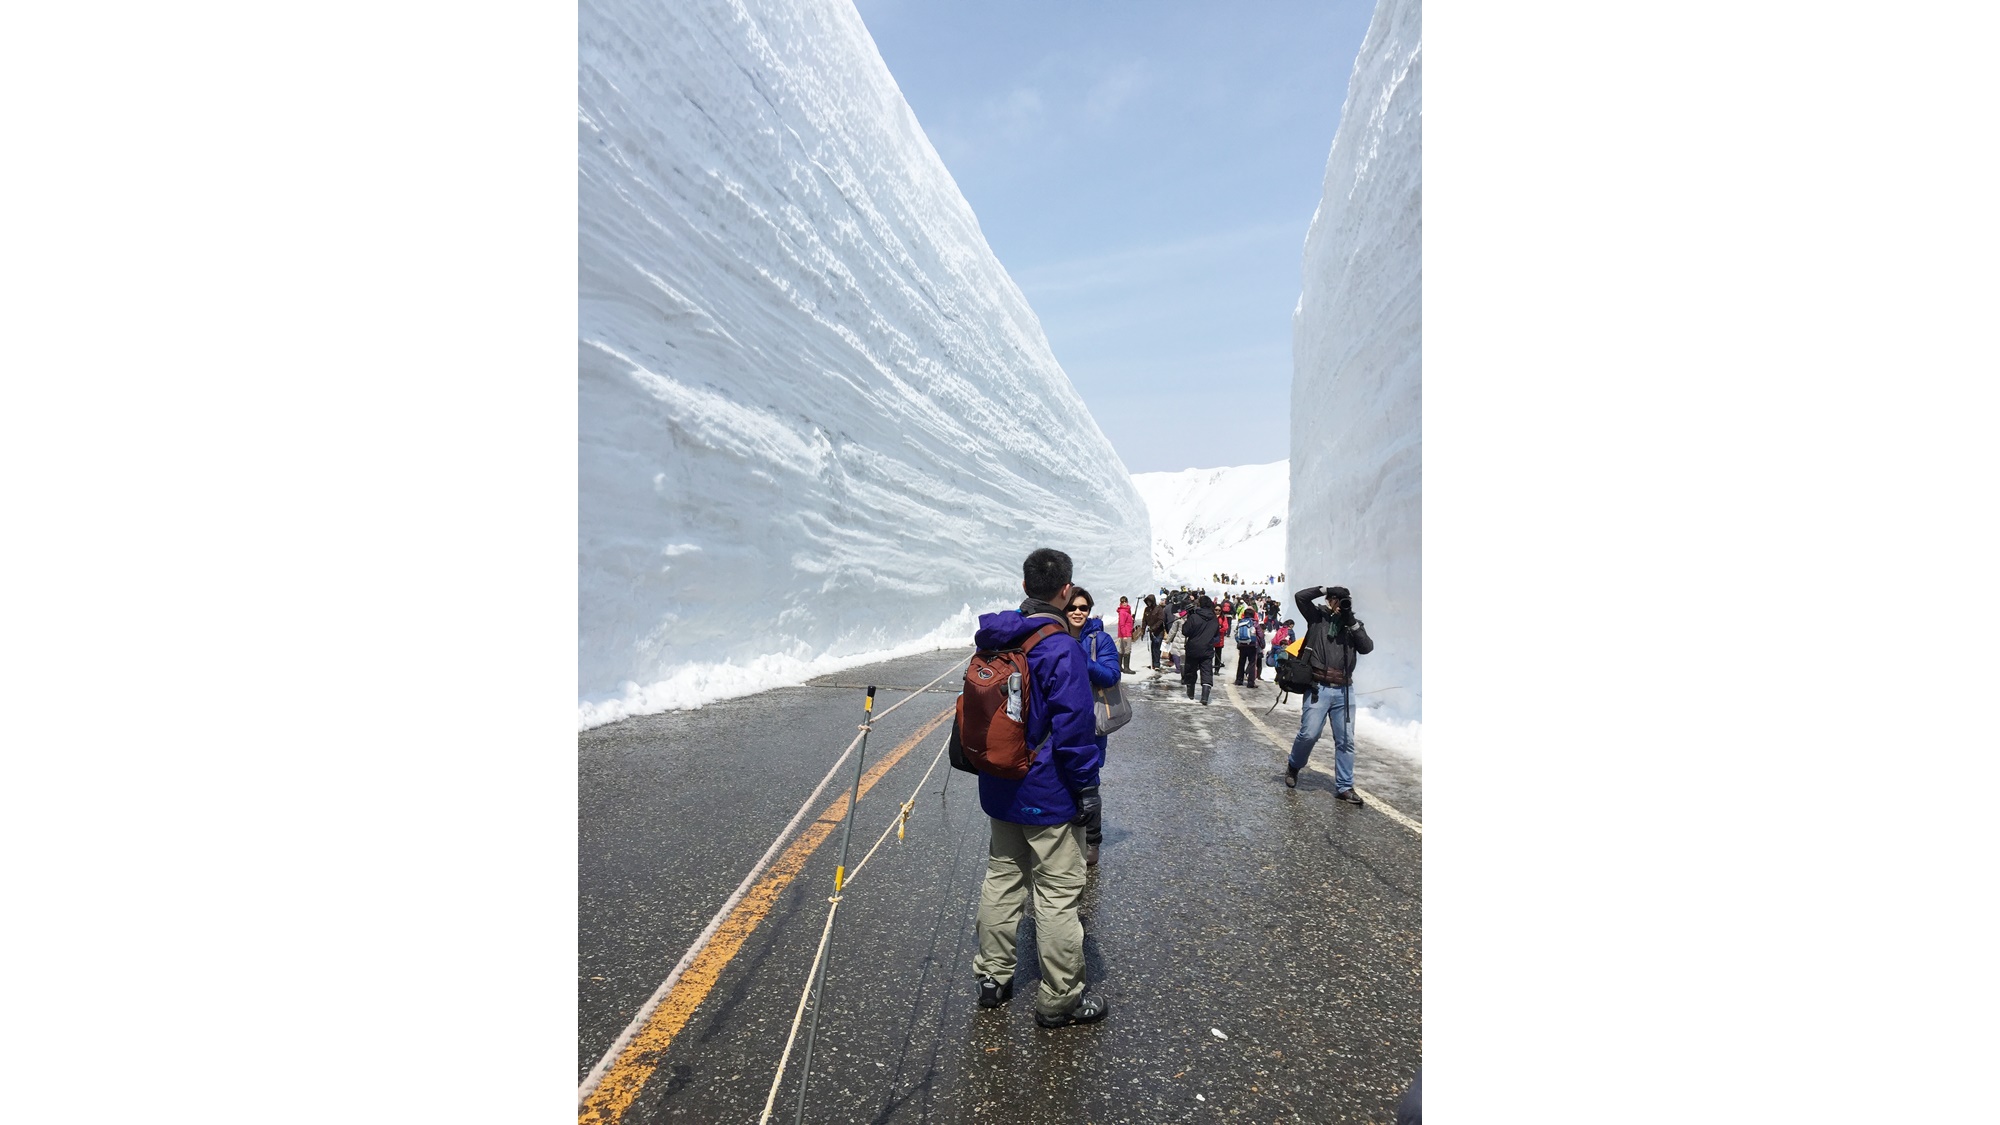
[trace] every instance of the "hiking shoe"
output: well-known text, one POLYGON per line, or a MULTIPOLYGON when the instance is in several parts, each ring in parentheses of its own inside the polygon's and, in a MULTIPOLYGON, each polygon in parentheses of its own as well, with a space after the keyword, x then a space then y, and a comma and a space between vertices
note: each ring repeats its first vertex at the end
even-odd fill
POLYGON ((995 1008, 1001 1006, 1011 998, 1013 991, 1011 981, 1002 984, 990 978, 981 978, 979 982, 978 1005, 983 1008, 995 1008))
POLYGON ((1287 788, 1296 788, 1298 775, 1298 770, 1288 765, 1285 772, 1285 784, 1287 788))
POLYGON ((1338 800, 1362 807, 1365 803, 1359 794, 1354 789, 1338 790, 1334 796, 1338 800))
POLYGON ((1087 866, 1095 866, 1099 863, 1100 845, 1096 844, 1090 844, 1087 849, 1086 858, 1087 866))
POLYGON ((1086 996, 1066 1015, 1047 1016, 1038 1011, 1036 1015, 1036 1023, 1042 1028, 1056 1028, 1098 1022, 1108 1015, 1108 1003, 1096 997, 1086 996))

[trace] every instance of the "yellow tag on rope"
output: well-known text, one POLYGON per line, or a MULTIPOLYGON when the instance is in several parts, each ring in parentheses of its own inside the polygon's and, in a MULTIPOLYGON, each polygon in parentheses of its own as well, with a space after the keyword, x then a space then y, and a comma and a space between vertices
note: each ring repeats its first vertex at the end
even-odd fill
POLYGON ((841 893, 844 881, 844 865, 839 865, 836 871, 836 894, 841 893))

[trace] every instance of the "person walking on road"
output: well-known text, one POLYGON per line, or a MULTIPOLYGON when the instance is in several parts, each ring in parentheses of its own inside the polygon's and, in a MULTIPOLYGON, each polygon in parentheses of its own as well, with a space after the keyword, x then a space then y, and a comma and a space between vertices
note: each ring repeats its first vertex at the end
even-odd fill
MULTIPOLYGON (((1030 887, 1034 893, 1041 978, 1034 1005, 1038 1026, 1053 1028, 1097 1022, 1109 1014, 1106 1001, 1085 994, 1083 932, 1077 904, 1088 878, 1078 819, 1096 814, 1101 750, 1095 736, 1095 714, 1083 649, 1066 630, 1036 645, 1026 654, 1029 674, 1024 693, 1027 744, 1034 752, 1026 775, 1016 781, 981 773, 978 778, 981 805, 990 822, 989 861, 977 913, 978 952, 974 961, 980 1008, 997 1008, 1011 998, 1017 958, 1016 937, 1030 887)), ((1041 547, 1023 562, 1024 601, 1019 609, 982 615, 974 642, 984 651, 1018 645, 1046 623, 1066 623, 1073 592, 1072 559, 1061 551, 1041 547)))
POLYGON ((1130 673, 1134 671, 1130 663, 1130 654, 1135 624, 1134 613, 1127 597, 1120 596, 1117 611, 1118 615, 1117 634, 1117 651, 1123 672, 1130 673))
POLYGON ((1238 655, 1234 684, 1240 687, 1255 687, 1256 673, 1264 640, 1262 626, 1257 620, 1254 610, 1245 605, 1239 612, 1233 635, 1238 655))
POLYGON ((1166 614, 1165 608, 1158 603, 1154 595, 1149 594, 1144 598, 1145 608, 1141 617, 1141 624, 1150 647, 1151 669, 1157 672, 1161 666, 1161 653, 1166 614))
POLYGON ((1325 725, 1331 720, 1335 742, 1335 798, 1359 806, 1365 802, 1354 789, 1352 724, 1352 679, 1359 655, 1370 653, 1374 647, 1362 622, 1354 617, 1350 593, 1346 588, 1313 586, 1296 593, 1295 601, 1308 624, 1298 659, 1308 661, 1312 680, 1302 703, 1300 727, 1287 762, 1285 785, 1296 788, 1296 781, 1325 725), (1324 607, 1314 603, 1323 596, 1327 600, 1324 607))
POLYGON ((1170 622, 1166 631, 1164 645, 1167 651, 1166 658, 1177 676, 1182 674, 1188 666, 1184 651, 1185 645, 1185 632, 1186 610, 1177 610, 1170 614, 1170 622))
MULTIPOLYGON (((1107 688, 1118 684, 1121 674, 1119 655, 1110 642, 1102 618, 1089 616, 1095 601, 1084 587, 1074 587, 1065 618, 1067 628, 1078 640, 1085 653, 1088 678, 1093 689, 1107 688)), ((1098 864, 1102 835, 1101 797, 1078 822, 1085 832, 1086 867, 1098 864)), ((1108 747, 1108 735, 1098 733, 1095 737, 1101 769, 1108 747)))
POLYGON ((1186 645, 1182 674, 1188 698, 1195 698, 1195 681, 1198 673, 1201 687, 1200 703, 1209 705, 1213 674, 1216 666, 1214 656, 1220 635, 1213 601, 1204 593, 1198 597, 1181 624, 1186 645))

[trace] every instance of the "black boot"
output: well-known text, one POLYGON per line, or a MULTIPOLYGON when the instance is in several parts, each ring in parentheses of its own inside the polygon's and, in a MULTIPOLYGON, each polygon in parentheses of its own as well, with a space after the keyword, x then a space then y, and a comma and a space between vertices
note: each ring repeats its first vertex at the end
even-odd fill
POLYGON ((1204 684, 1201 689, 1200 704, 1209 706, 1211 689, 1210 685, 1204 684))
POLYGON ((1195 683, 1191 680, 1185 682, 1187 697, 1191 700, 1195 698, 1195 683))

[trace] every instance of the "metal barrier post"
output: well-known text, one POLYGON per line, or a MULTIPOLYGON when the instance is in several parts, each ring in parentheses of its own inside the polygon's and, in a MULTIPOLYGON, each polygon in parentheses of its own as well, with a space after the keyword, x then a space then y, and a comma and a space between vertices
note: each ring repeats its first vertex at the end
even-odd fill
MULTIPOLYGON (((839 860, 836 869, 835 892, 829 910, 837 911, 845 878, 845 868, 852 828, 858 811, 859 788, 862 777, 868 733, 877 687, 870 684, 866 690, 862 739, 856 755, 856 771, 843 831, 839 860)), ((802 1121, 827 966, 831 959, 832 945, 832 925, 829 919, 826 954, 822 959, 813 986, 812 1012, 801 1070, 794 1122, 798 1125, 802 1121)))

